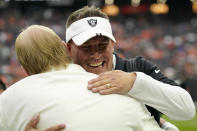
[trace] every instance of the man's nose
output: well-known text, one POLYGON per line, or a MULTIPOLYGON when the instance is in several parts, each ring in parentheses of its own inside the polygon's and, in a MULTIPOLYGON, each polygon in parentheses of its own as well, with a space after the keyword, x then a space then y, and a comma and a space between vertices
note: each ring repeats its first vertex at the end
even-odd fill
POLYGON ((94 52, 92 49, 91 56, 90 57, 95 59, 99 59, 101 55, 102 54, 98 51, 94 50, 94 52))

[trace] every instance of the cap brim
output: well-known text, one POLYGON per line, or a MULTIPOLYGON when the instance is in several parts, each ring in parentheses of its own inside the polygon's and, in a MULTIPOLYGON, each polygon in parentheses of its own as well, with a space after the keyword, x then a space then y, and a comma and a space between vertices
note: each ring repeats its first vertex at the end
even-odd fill
POLYGON ((106 32, 102 30, 96 29, 92 30, 89 30, 81 33, 73 37, 72 39, 77 46, 80 46, 90 39, 98 35, 98 36, 102 35, 100 36, 105 36, 109 38, 114 42, 116 42, 115 38, 114 37, 111 33, 106 32))

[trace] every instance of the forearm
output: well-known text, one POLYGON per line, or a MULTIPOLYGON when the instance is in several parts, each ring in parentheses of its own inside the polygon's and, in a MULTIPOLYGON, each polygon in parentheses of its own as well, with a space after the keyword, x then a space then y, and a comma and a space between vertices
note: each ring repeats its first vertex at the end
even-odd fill
POLYGON ((134 84, 132 88, 129 92, 129 95, 139 100, 143 103, 148 105, 154 108, 168 116, 170 118, 176 120, 188 120, 193 118, 195 114, 195 107, 191 97, 188 92, 181 88, 177 86, 173 86, 156 80, 149 76, 143 73, 139 72, 137 72, 137 77, 134 84))

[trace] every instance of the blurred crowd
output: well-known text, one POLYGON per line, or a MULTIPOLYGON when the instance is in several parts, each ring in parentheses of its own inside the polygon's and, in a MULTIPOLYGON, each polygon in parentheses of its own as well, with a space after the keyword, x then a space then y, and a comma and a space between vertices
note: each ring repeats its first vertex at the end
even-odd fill
MULTIPOLYGON (((137 56, 143 56, 158 65, 163 73, 170 78, 175 80, 191 93, 194 100, 197 100, 197 87, 195 87, 197 84, 197 17, 193 17, 190 21, 178 21, 174 22, 166 17, 164 16, 155 16, 148 14, 150 15, 144 15, 126 16, 120 15, 116 17, 111 17, 111 22, 115 37, 117 41, 116 48, 116 52, 122 57, 129 58, 137 56)), ((70 11, 66 10, 60 10, 49 8, 41 8, 35 7, 29 9, 7 8, 0 8, 0 13, 0 77, 8 87, 15 82, 21 79, 26 76, 24 72, 17 61, 15 54, 14 45, 15 40, 20 31, 26 27, 33 24, 39 24, 47 26, 51 28, 65 41, 65 27, 66 19, 70 11)))

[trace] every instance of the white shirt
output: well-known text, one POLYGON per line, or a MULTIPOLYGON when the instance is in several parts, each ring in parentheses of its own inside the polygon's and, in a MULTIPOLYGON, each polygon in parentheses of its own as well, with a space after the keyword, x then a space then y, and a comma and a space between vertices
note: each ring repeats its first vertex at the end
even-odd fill
POLYGON ((128 93, 129 95, 143 103, 148 105, 154 108, 168 116, 170 118, 176 120, 189 120, 193 118, 194 118, 196 110, 192 99, 189 93, 185 90, 180 87, 167 84, 161 82, 156 80, 149 76, 141 72, 137 72, 137 77, 134 84, 132 88, 128 93))
MULTIPOLYGON (((173 86, 169 84, 166 84, 157 80, 156 80, 149 76, 141 72, 136 72, 137 76, 137 77, 133 86, 129 92, 128 93, 130 96, 140 101, 141 102, 154 108, 161 112, 173 120, 189 120, 194 118, 196 111, 195 106, 191 97, 189 93, 185 90, 180 87, 176 86, 173 86)), ((116 63, 116 58, 114 54, 113 55, 113 70, 115 69, 116 63)))
POLYGON ((91 79, 96 77, 96 75, 89 73, 85 72, 85 70, 79 66, 74 64, 70 64, 67 68, 63 70, 55 71, 34 75, 27 77, 20 81, 16 83, 6 90, 0 97, 0 131, 23 131, 26 125, 30 120, 35 113, 40 112, 41 116, 38 126, 39 129, 44 129, 57 124, 64 123, 66 124, 66 131, 162 131, 154 120, 149 113, 143 104, 127 95, 120 95, 116 94, 108 95, 100 95, 97 93, 93 93, 87 89, 87 81, 91 79))

